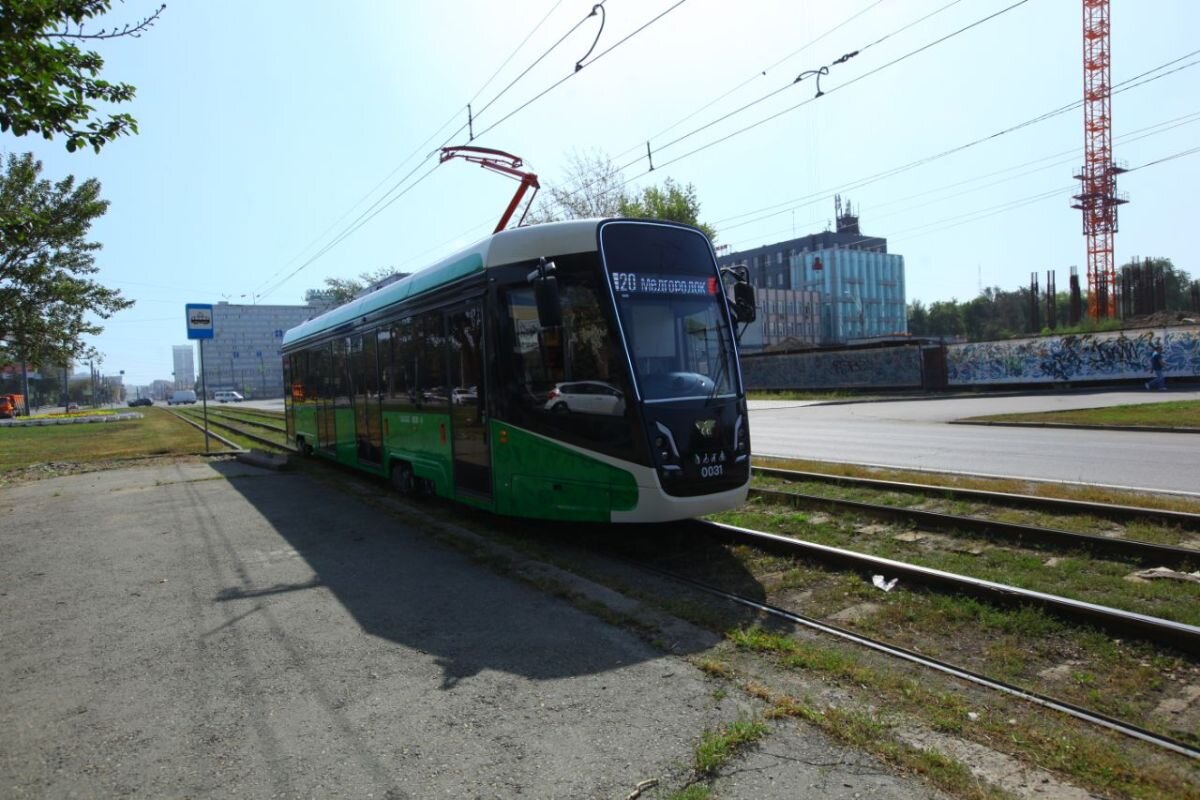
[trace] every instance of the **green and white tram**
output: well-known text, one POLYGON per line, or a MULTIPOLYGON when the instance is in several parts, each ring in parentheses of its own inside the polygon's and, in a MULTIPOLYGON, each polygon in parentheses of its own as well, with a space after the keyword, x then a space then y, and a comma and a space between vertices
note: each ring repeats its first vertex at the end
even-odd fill
POLYGON ((753 293, 742 279, 729 301, 708 239, 695 228, 669 223, 632 220, 582 220, 503 230, 428 268, 383 287, 289 330, 283 340, 288 440, 297 447, 391 479, 401 491, 431 493, 505 515, 583 521, 643 522, 679 519, 739 506, 748 494, 750 450, 747 410, 733 331, 738 317, 753 318, 753 293))

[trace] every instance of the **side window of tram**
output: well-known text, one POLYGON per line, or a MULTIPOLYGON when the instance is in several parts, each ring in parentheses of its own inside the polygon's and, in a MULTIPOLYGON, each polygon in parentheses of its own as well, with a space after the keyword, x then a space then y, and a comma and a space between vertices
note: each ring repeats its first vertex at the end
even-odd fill
POLYGON ((426 408, 445 408, 449 402, 446 374, 446 339, 444 331, 443 315, 441 311, 431 311, 420 315, 415 321, 419 333, 414 343, 419 350, 417 377, 421 404, 426 408))

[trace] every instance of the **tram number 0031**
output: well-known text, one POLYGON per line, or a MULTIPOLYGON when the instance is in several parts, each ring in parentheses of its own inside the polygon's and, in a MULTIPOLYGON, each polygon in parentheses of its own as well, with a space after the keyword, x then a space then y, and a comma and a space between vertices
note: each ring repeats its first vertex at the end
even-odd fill
POLYGON ((713 478, 720 477, 723 473, 723 465, 719 464, 713 464, 700 467, 700 474, 702 478, 713 478))

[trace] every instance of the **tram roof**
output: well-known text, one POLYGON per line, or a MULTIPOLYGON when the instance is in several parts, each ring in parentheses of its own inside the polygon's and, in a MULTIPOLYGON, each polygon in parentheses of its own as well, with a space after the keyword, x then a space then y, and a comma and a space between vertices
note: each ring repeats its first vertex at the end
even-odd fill
POLYGON ((413 274, 330 310, 287 331, 281 344, 285 347, 316 336, 352 322, 356 319, 429 292, 489 267, 526 261, 540 257, 592 251, 597 250, 596 229, 602 219, 587 219, 542 224, 507 230, 487 237, 413 274))

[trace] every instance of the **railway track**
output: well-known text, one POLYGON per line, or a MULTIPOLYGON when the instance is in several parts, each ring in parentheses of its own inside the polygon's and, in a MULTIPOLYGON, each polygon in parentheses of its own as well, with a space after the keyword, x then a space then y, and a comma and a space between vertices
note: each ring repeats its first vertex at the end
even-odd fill
POLYGON ((749 544, 772 553, 817 561, 868 574, 881 574, 888 578, 901 578, 913 584, 970 596, 1003 606, 1033 606, 1070 621, 1087 623, 1107 630, 1195 654, 1200 654, 1200 627, 1009 585, 779 535, 715 522, 694 520, 689 523, 699 527, 696 531, 737 543, 749 544))
MULTIPOLYGON (((909 583, 972 596, 995 604, 1009 606, 1033 605, 1061 617, 1119 632, 1194 654, 1200 653, 1200 627, 1184 624, 891 560, 798 540, 766 532, 693 519, 680 524, 691 527, 686 536, 708 535, 726 543, 748 545, 775 554, 817 561, 860 572, 904 578, 909 583)), ((1040 705, 1200 761, 1200 747, 1105 714, 899 646, 712 585, 638 560, 636 566, 734 603, 951 676, 1040 705)))
POLYGON ((875 518, 911 523, 925 529, 971 534, 1002 539, 1030 548, 1078 548, 1100 555, 1131 561, 1142 564, 1178 568, 1200 563, 1200 551, 1189 548, 1081 533, 1046 527, 936 512, 913 508, 840 499, 789 491, 752 488, 751 495, 802 508, 816 508, 839 513, 862 513, 875 518))
MULTIPOLYGON (((210 410, 208 417, 208 426, 218 428, 274 450, 291 451, 292 449, 282 437, 268 438, 246 428, 232 423, 229 416, 210 410)), ((195 422, 202 423, 202 416, 200 412, 190 409, 185 412, 175 412, 195 422)), ((281 434, 282 429, 278 429, 281 434)))
MULTIPOLYGON (((276 424, 266 421, 267 418, 255 419, 248 418, 246 414, 242 410, 235 411, 231 411, 224 409, 219 409, 215 413, 223 418, 254 427, 281 433, 286 433, 286 429, 280 419, 280 424, 276 424)), ((214 411, 210 409, 210 416, 214 415, 214 411)))
POLYGON ((915 492, 938 495, 950 499, 969 500, 1065 514, 1087 514, 1115 521, 1150 521, 1200 531, 1200 514, 1162 509, 1102 503, 973 489, 941 485, 893 481, 757 466, 751 468, 755 474, 795 482, 817 482, 832 483, 848 487, 900 492, 915 492))
MULTIPOLYGON (((1200 749, 1186 742, 1046 694, 1012 684, 919 652, 892 644, 857 632, 651 565, 636 563, 638 567, 730 602, 940 673, 1041 706, 1200 761, 1200 749)), ((686 524, 698 526, 698 532, 787 554, 820 559, 872 570, 887 566, 892 573, 935 580, 940 585, 1010 603, 1015 600, 1052 605, 1060 612, 1068 609, 1071 616, 1093 622, 1105 619, 1125 625, 1132 623, 1139 631, 1166 638, 1173 646, 1178 642, 1173 637, 1183 628, 1190 629, 1184 634, 1194 646, 1200 645, 1200 628, 1146 617, 978 580, 936 571, 788 539, 764 532, 707 522, 692 521, 686 524)))

